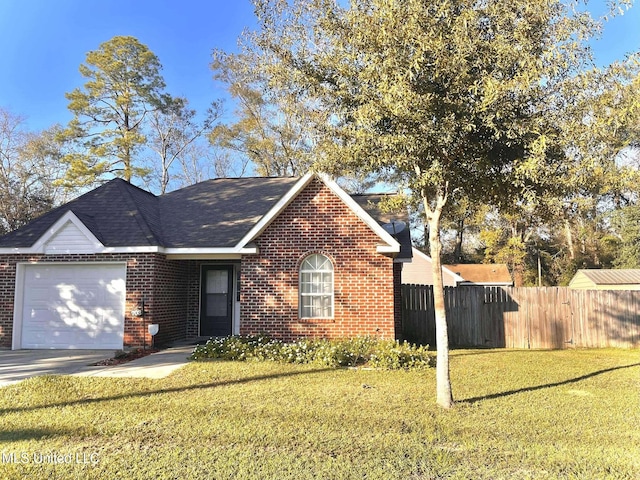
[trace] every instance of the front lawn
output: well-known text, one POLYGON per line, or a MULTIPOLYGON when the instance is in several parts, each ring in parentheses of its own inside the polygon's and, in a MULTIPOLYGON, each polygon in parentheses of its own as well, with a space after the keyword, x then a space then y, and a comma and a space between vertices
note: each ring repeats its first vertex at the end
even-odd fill
POLYGON ((75 377, 42 377, 0 389, 0 478, 183 479, 269 478, 470 479, 606 479, 640 479, 640 350, 515 351, 491 350, 452 351, 452 377, 456 408, 447 412, 435 406, 435 369, 411 372, 336 369, 265 362, 193 362, 164 380, 75 377))

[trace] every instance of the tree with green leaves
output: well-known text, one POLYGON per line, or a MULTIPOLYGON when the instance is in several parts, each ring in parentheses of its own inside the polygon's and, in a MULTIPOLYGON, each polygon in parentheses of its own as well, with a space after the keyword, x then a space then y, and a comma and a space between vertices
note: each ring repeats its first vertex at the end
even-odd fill
POLYGON ((147 47, 131 36, 117 36, 100 45, 98 49, 87 54, 85 63, 80 65, 80 72, 87 80, 82 89, 78 88, 65 95, 69 101, 68 107, 74 116, 62 136, 77 147, 63 159, 69 165, 65 182, 72 185, 90 185, 100 181, 107 175, 118 176, 128 181, 145 174, 147 170, 136 164, 136 154, 145 143, 144 125, 151 113, 165 108, 170 98, 163 92, 165 86, 158 58, 147 47))
MULTIPOLYGON (((581 114, 592 104, 573 100, 582 88, 597 77, 598 71, 590 69, 590 52, 586 42, 600 27, 590 15, 558 0, 471 1, 467 0, 353 0, 348 7, 335 0, 255 0, 259 30, 245 36, 245 46, 258 54, 268 78, 267 88, 291 90, 303 99, 300 103, 322 112, 329 112, 328 120, 314 125, 319 133, 316 154, 318 168, 338 175, 358 171, 375 172, 408 192, 412 203, 421 205, 428 228, 433 270, 437 352, 437 403, 446 409, 454 405, 449 372, 448 337, 441 268, 440 224, 443 210, 453 193, 500 207, 515 202, 526 204, 544 195, 560 196, 558 181, 582 148, 579 139, 586 138, 589 127, 601 123, 601 113, 591 108, 589 121, 569 122, 566 118, 581 114)), ((611 75, 613 85, 619 76, 611 75)), ((598 152, 588 152, 595 159, 598 152)))
POLYGON ((61 156, 61 148, 55 138, 61 128, 54 127, 39 133, 28 131, 22 118, 5 109, 0 108, 0 234, 19 228, 66 199, 64 190, 55 184, 61 175, 59 160, 61 156))
POLYGON ((253 50, 245 48, 240 54, 233 54, 214 49, 211 67, 214 72, 214 79, 225 85, 236 105, 235 120, 229 124, 220 124, 211 132, 210 141, 215 147, 221 147, 242 155, 253 163, 258 174, 264 176, 286 176, 303 175, 310 167, 315 140, 309 119, 315 113, 303 107, 304 97, 283 83, 276 89, 273 84, 268 87, 268 65, 255 55, 253 50))
POLYGON ((625 268, 636 269, 640 268, 640 205, 630 205, 615 212, 613 216, 613 222, 614 230, 620 240, 615 252, 614 266, 618 268, 625 268))

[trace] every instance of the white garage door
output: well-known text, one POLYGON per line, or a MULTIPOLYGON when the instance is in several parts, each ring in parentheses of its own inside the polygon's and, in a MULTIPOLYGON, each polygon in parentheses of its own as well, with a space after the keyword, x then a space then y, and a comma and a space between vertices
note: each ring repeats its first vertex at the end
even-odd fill
POLYGON ((126 268, 124 264, 90 264, 24 265, 24 284, 21 335, 21 348, 99 349, 121 349, 123 345, 125 296, 126 288, 125 276, 126 268))

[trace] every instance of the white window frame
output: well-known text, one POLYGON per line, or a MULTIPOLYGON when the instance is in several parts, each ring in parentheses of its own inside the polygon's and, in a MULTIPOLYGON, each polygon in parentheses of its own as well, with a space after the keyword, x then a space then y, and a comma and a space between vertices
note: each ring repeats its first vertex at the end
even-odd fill
POLYGON ((334 319, 334 314, 335 284, 335 279, 333 263, 328 256, 318 253, 313 253, 306 256, 300 264, 299 273, 299 315, 301 319, 334 319), (315 307, 306 302, 312 298, 324 298, 328 299, 330 304, 328 307, 330 311, 326 314, 326 307, 315 307), (310 289, 315 291, 304 291, 306 285, 315 286, 310 289), (321 314, 314 313, 315 309, 319 309, 321 314))

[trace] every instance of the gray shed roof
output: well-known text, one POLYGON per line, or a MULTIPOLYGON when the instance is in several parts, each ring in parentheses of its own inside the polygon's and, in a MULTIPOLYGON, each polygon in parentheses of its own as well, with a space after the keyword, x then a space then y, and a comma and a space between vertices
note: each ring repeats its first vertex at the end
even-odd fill
POLYGON ((597 285, 623 285, 640 284, 640 269, 584 269, 578 271, 581 273, 597 285))

